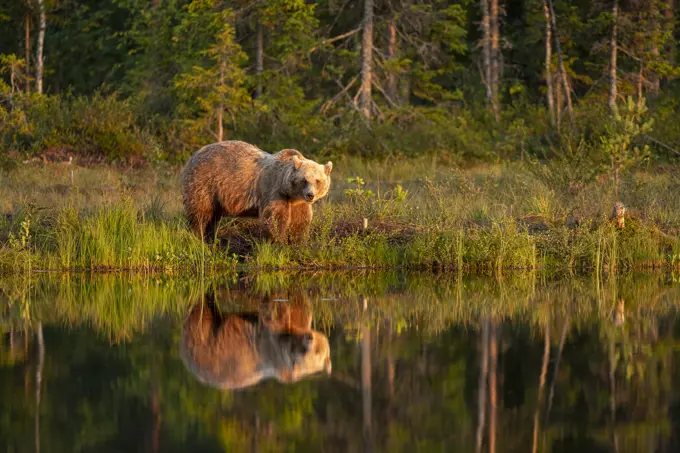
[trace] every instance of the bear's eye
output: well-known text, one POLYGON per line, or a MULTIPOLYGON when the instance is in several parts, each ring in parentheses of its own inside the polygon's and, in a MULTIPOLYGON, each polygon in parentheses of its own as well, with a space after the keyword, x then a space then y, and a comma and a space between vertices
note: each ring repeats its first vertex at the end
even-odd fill
POLYGON ((316 182, 317 185, 320 185, 321 184, 321 180, 319 179, 317 179, 316 182))

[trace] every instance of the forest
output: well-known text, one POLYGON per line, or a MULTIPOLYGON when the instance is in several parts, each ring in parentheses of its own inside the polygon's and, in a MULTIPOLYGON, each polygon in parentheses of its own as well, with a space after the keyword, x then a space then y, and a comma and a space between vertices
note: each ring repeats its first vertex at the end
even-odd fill
POLYGON ((326 0, 314 3, 297 0, 232 1, 228 0, 6 0, 0 8, 0 153, 6 166, 28 155, 64 155, 90 161, 182 163, 198 147, 218 140, 241 139, 272 151, 293 146, 315 157, 355 155, 380 158, 429 154, 458 163, 553 157, 586 158, 593 168, 624 169, 652 158, 666 160, 680 157, 680 132, 674 113, 678 100, 675 4, 673 0, 454 0, 326 0))

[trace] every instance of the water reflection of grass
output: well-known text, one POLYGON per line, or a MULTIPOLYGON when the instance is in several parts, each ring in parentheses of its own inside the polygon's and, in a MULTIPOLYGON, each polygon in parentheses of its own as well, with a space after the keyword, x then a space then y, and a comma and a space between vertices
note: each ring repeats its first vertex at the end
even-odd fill
POLYGON ((227 310, 257 310, 263 300, 286 299, 308 305, 312 310, 317 327, 326 330, 341 325, 345 330, 358 332, 358 325, 389 325, 396 330, 414 327, 426 333, 438 333, 455 324, 476 326, 483 320, 512 319, 540 326, 558 319, 568 318, 577 325, 613 319, 620 300, 625 301, 625 310, 635 316, 655 316, 674 311, 680 306, 680 287, 659 274, 640 274, 608 279, 544 279, 538 274, 520 274, 502 279, 483 277, 455 277, 445 274, 383 272, 337 273, 273 273, 237 276, 233 274, 205 281, 165 277, 149 277, 133 274, 52 274, 30 279, 0 279, 3 322, 5 326, 38 322, 72 325, 87 324, 113 340, 128 339, 147 328, 154 320, 169 317, 179 321, 189 308, 208 293, 215 293, 218 302, 227 310))

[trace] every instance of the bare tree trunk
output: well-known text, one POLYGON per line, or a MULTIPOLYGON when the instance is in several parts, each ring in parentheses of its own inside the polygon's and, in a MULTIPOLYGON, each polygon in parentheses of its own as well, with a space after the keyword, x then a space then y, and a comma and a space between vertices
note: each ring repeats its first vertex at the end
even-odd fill
POLYGON ((573 108, 571 96, 571 91, 563 61, 563 56, 561 51, 561 47, 553 4, 552 0, 548 0, 549 11, 552 25, 553 34, 555 39, 555 48, 557 52, 558 60, 558 69, 563 87, 565 97, 571 126, 574 127, 573 108))
POLYGON ((478 383, 478 419, 476 435, 476 453, 481 453, 483 441, 483 432, 485 423, 486 405, 487 381, 489 357, 489 323, 488 319, 484 319, 482 323, 481 340, 479 356, 480 364, 480 373, 478 383))
POLYGON ((25 89, 26 93, 30 93, 30 82, 29 84, 30 64, 31 41, 30 36, 30 14, 26 11, 25 18, 25 72, 26 76, 25 89))
POLYGON ((616 111, 617 95, 617 37, 618 15, 618 0, 613 0, 612 15, 613 13, 613 23, 610 41, 610 68, 609 66, 610 74, 609 106, 613 113, 616 111))
POLYGON ((555 118, 554 97, 552 73, 551 68, 552 56, 551 17, 549 8, 546 0, 543 0, 543 5, 545 20, 545 72, 547 92, 546 90, 547 105, 550 117, 551 125, 555 127, 555 118))
MULTIPOLYGON (((665 12, 662 10, 657 11, 654 7, 654 4, 650 2, 650 8, 647 10, 650 15, 652 24, 651 25, 652 29, 651 48, 650 52, 654 61, 659 62, 660 58, 659 42, 661 38, 661 26, 660 21, 661 15, 665 12)), ((658 95, 660 91, 660 76, 654 71, 650 71, 648 77, 650 86, 649 91, 655 95, 658 95)))
MULTIPOLYGON (((388 22, 387 28, 388 34, 388 54, 387 56, 390 62, 397 59, 397 41, 396 20, 393 15, 388 22)), ((396 73, 392 70, 387 75, 387 95, 394 104, 399 104, 398 100, 397 77, 396 73)))
POLYGON ((489 453, 496 453, 496 448, 497 413, 497 374, 498 348, 497 327, 495 321, 491 326, 489 353, 489 384, 490 406, 489 439, 489 453))
POLYGON ((499 94, 500 62, 500 34, 499 9, 498 0, 491 0, 490 7, 491 46, 491 78, 492 104, 495 118, 498 122, 500 113, 499 94))
MULTIPOLYGON (((361 380, 363 411, 363 426, 365 451, 368 452, 372 450, 372 399, 371 376, 371 330, 366 320, 362 325, 361 346, 361 380)), ((363 298, 364 314, 367 309, 367 299, 363 298)))
POLYGON ((549 319, 546 323, 544 339, 544 349, 541 372, 539 379, 539 384, 536 409, 534 415, 533 439, 532 448, 532 453, 536 453, 538 449, 538 441, 540 410, 545 385, 548 366, 550 355, 550 326, 549 319))
POLYGON ((42 323, 39 323, 37 330, 38 356, 38 362, 36 370, 35 404, 35 417, 34 421, 35 433, 34 431, 36 453, 40 453, 40 414, 41 392, 42 375, 44 364, 45 351, 43 334, 42 323))
POLYGON ((257 81, 256 94, 256 98, 261 98, 263 91, 261 76, 263 72, 264 66, 264 46, 263 29, 260 18, 258 16, 256 27, 256 71, 257 81))
POLYGON ((40 15, 39 30, 37 46, 36 69, 36 89, 39 94, 43 94, 43 69, 44 61, 43 57, 44 43, 44 39, 46 28, 46 23, 45 0, 38 0, 40 15))
MULTIPOLYGON (((224 134, 223 120, 224 114, 224 105, 221 101, 217 108, 216 114, 217 118, 217 127, 216 138, 218 142, 222 142, 224 134)), ((220 67, 220 86, 224 88, 225 82, 225 63, 223 62, 220 67)))
POLYGON ((371 114, 372 96, 371 92, 372 86, 372 66, 373 34, 373 16, 374 0, 364 0, 364 11, 362 40, 361 57, 361 83, 359 101, 359 111, 363 114, 366 121, 370 124, 371 114))
POLYGON ((488 0, 481 0, 482 18, 483 47, 484 71, 484 79, 487 97, 487 102, 493 111, 492 69, 491 60, 491 32, 488 0))
POLYGON ((667 60, 671 66, 675 66, 676 58, 676 41, 674 37, 675 25, 676 23, 674 15, 675 5, 675 0, 666 0, 666 7, 664 11, 664 17, 665 21, 666 31, 672 35, 671 39, 668 39, 666 45, 665 53, 667 56, 667 60))

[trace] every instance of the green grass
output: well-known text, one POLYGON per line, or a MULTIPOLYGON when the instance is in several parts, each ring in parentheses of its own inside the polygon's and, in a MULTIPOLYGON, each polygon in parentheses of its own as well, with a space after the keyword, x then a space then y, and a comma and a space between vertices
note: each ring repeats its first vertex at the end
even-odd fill
POLYGON ((672 168, 653 167, 624 177, 620 197, 614 198, 612 185, 608 179, 565 177, 566 170, 552 164, 501 164, 462 169, 427 158, 381 162, 350 159, 338 163, 329 196, 314 206, 315 216, 310 235, 302 244, 275 244, 258 234, 251 223, 238 220, 223 223, 219 245, 204 244, 189 232, 182 213, 177 169, 134 170, 74 167, 72 183, 70 170, 53 176, 55 167, 23 167, 4 175, 0 193, 4 214, 0 219, 0 272, 32 272, 38 270, 124 270, 202 273, 226 268, 269 269, 300 268, 409 268, 485 272, 548 269, 576 272, 678 267, 680 260, 680 212, 676 194, 680 192, 680 178, 672 168), (617 230, 608 219, 614 201, 622 200, 629 210, 625 229, 617 230))

